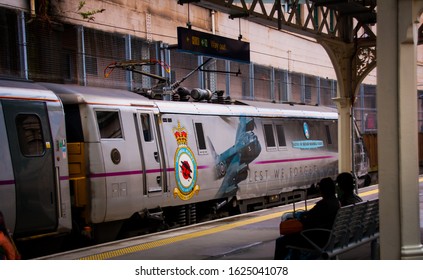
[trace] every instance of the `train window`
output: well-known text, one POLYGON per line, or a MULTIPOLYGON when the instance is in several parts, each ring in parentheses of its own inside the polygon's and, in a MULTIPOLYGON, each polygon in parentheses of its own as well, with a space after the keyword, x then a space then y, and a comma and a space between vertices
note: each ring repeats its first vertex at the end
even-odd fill
POLYGON ((150 142, 153 140, 151 126, 151 119, 149 114, 147 113, 142 113, 141 116, 142 127, 143 131, 144 139, 145 142, 150 142))
POLYGON ((332 144, 332 140, 331 136, 330 129, 329 125, 326 125, 325 128, 326 128, 327 140, 328 145, 331 145, 332 144))
POLYGON ((202 123, 196 123, 194 124, 195 126, 197 142, 198 146, 199 154, 205 154, 207 153, 206 148, 207 150, 204 134, 202 123))
POLYGON ((37 115, 33 114, 21 114, 16 117, 16 124, 18 136, 19 144, 21 151, 24 156, 41 156, 45 153, 45 149, 43 136, 42 132, 41 121, 37 115))
POLYGON ((271 124, 265 124, 263 125, 264 129, 265 137, 266 146, 269 148, 277 147, 276 146, 276 144, 273 131, 273 125, 271 124))
POLYGON ((284 131, 284 129, 282 125, 276 125, 276 130, 278 141, 279 148, 280 147, 286 147, 286 141, 284 131))
POLYGON ((96 113, 98 125, 100 133, 101 139, 118 138, 123 138, 122 133, 121 124, 120 120, 119 113, 115 111, 97 111, 96 113))
POLYGON ((67 140, 69 143, 76 142, 84 142, 82 126, 81 122, 79 106, 78 104, 73 104, 75 105, 66 105, 64 106, 65 114, 66 130, 67 140))

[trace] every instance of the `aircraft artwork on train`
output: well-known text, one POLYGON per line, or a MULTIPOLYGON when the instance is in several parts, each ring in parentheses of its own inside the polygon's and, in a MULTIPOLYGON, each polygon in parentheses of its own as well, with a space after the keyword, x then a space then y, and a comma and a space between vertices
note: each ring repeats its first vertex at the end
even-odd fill
POLYGON ((246 179, 248 175, 248 165, 261 153, 261 146, 259 141, 253 130, 255 126, 254 119, 250 117, 242 116, 239 119, 239 124, 236 131, 235 144, 222 153, 217 155, 211 142, 210 143, 212 149, 212 153, 215 159, 216 177, 217 179, 224 178, 218 192, 218 196, 233 195, 235 194, 238 188, 238 183, 246 179))

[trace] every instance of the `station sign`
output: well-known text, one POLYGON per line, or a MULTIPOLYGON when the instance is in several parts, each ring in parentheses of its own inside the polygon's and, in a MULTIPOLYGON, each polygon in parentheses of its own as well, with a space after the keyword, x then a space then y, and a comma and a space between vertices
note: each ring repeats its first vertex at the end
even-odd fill
POLYGON ((248 42, 237 40, 203 32, 182 27, 177 27, 178 45, 178 49, 192 53, 214 57, 248 63, 250 62, 250 47, 248 42))

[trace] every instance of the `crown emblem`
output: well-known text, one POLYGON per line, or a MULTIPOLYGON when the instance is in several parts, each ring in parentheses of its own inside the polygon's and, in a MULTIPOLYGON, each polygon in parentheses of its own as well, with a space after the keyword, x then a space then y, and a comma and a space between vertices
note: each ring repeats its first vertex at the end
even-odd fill
POLYGON ((177 142, 179 146, 182 145, 187 145, 188 139, 188 137, 185 127, 181 127, 180 123, 178 120, 178 124, 176 128, 173 128, 173 132, 177 142))

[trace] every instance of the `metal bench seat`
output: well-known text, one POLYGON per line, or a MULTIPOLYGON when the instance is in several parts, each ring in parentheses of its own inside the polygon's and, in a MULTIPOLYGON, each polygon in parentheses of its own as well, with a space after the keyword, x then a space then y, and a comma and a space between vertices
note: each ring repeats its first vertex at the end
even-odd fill
POLYGON ((377 240, 379 236, 379 208, 378 199, 376 199, 342 207, 339 209, 331 229, 317 228, 304 230, 300 233, 308 242, 307 246, 302 247, 294 246, 288 246, 291 250, 300 252, 301 258, 308 258, 331 259, 336 257, 340 254, 355 248, 366 243, 371 242, 371 253, 372 259, 377 258, 377 240), (320 246, 313 242, 312 237, 316 232, 327 232, 329 236, 328 240, 325 245, 320 246))

